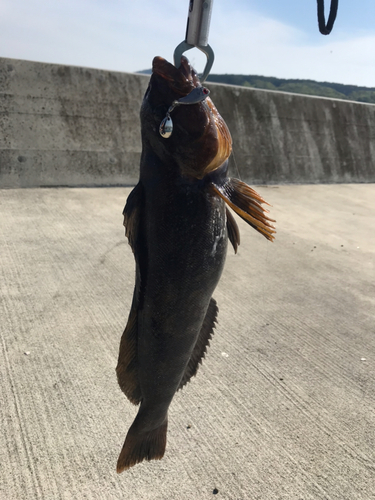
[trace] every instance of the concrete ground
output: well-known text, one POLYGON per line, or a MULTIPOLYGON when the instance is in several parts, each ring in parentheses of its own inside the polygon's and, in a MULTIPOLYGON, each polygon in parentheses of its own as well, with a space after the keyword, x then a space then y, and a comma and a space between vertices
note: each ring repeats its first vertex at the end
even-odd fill
POLYGON ((128 428, 136 412, 118 388, 114 372, 121 333, 126 322, 132 294, 134 271, 133 255, 124 238, 121 214, 129 188, 1 190, 0 195, 1 279, 0 326, 1 340, 0 385, 0 500, 114 499, 203 500, 212 498, 236 500, 369 500, 375 497, 375 185, 356 185, 263 186, 256 189, 273 205, 271 213, 277 220, 277 237, 273 244, 240 221, 242 240, 238 255, 229 250, 225 271, 215 294, 220 309, 218 326, 207 357, 196 378, 174 398, 170 411, 167 453, 162 461, 141 464, 118 476, 115 471, 116 461, 128 428))

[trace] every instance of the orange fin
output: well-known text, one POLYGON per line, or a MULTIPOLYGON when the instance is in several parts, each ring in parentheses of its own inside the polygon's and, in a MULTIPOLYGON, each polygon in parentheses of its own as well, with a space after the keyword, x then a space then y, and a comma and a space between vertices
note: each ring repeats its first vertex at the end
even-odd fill
POLYGON ((168 421, 166 420, 162 425, 157 428, 147 432, 141 433, 136 433, 132 432, 132 428, 130 428, 125 440, 124 444, 118 459, 117 466, 117 472, 120 473, 141 462, 144 460, 157 460, 162 458, 165 452, 167 437, 167 429, 168 421))
POLYGON ((227 206, 226 208, 227 222, 227 230, 229 239, 234 249, 234 252, 237 253, 238 246, 240 245, 240 234, 238 226, 232 214, 228 208, 227 206))
POLYGON ((269 240, 273 242, 275 229, 271 223, 275 221, 266 215, 267 211, 260 205, 265 204, 269 205, 256 191, 240 180, 233 178, 228 178, 221 186, 211 182, 212 190, 218 195, 245 221, 269 240))
POLYGON ((204 358, 214 331, 215 324, 217 321, 218 308, 215 300, 211 298, 201 329, 194 348, 180 383, 178 390, 182 388, 191 378, 196 375, 198 369, 204 358))

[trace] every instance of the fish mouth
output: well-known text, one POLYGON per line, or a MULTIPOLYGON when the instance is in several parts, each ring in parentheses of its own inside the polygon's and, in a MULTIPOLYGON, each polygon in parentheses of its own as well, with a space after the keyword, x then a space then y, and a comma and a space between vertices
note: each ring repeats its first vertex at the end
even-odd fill
POLYGON ((201 86, 198 75, 190 64, 188 60, 185 56, 181 56, 181 64, 179 68, 176 67, 161 57, 158 56, 153 59, 152 72, 156 74, 168 82, 171 89, 177 92, 177 93, 186 95, 195 87, 201 86))
MULTIPOLYGON (((207 121, 206 131, 204 136, 208 137, 212 132, 213 127, 216 131, 216 143, 215 152, 208 163, 196 177, 201 178, 220 167, 230 156, 232 149, 232 140, 230 132, 224 120, 220 115, 209 96, 204 101, 200 103, 205 112, 207 121)), ((167 82, 170 89, 179 95, 185 96, 191 92, 193 88, 202 86, 199 79, 198 75, 185 56, 181 56, 181 66, 177 68, 162 57, 157 56, 153 60, 152 68, 153 74, 157 75, 167 82)))

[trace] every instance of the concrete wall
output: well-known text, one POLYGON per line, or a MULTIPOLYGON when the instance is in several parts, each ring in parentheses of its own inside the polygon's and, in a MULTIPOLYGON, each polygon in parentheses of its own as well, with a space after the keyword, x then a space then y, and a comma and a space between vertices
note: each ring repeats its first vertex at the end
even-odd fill
MULTIPOLYGON (((0 187, 99 185, 134 184, 137 179, 141 149, 139 115, 140 104, 148 82, 148 76, 0 58, 0 187)), ((254 183, 375 182, 375 106, 358 103, 213 84, 209 84, 215 104, 227 122, 233 136, 236 167, 231 166, 233 174, 254 183)))

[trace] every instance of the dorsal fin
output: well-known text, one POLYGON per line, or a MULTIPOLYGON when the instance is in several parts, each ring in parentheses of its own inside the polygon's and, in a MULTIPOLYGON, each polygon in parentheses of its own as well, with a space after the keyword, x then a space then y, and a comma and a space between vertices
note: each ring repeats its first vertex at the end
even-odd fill
MULTIPOLYGON (((128 398, 133 404, 137 404, 141 401, 142 397, 137 371, 137 354, 138 332, 138 309, 141 284, 141 275, 139 261, 136 264, 136 280, 131 309, 129 315, 127 324, 121 339, 117 366, 116 370, 118 382, 122 390, 128 398)), ((124 218, 125 233, 127 238, 135 256, 138 243, 138 239, 140 220, 140 216, 143 203, 143 190, 142 186, 139 182, 129 195, 123 212, 124 218)))
POLYGON ((273 242, 275 229, 271 222, 276 222, 265 214, 269 212, 260 205, 264 204, 268 204, 255 190, 240 180, 233 178, 228 178, 221 184, 211 183, 212 190, 218 195, 245 221, 269 240, 273 242))
POLYGON ((234 249, 234 252, 237 253, 237 249, 240 243, 240 234, 238 226, 232 214, 228 208, 227 206, 226 208, 227 222, 227 227, 228 237, 234 249))
POLYGON ((200 364, 203 360, 213 334, 217 316, 218 308, 215 300, 211 298, 201 329, 194 348, 180 383, 178 390, 182 388, 191 378, 191 377, 196 375, 200 364))

